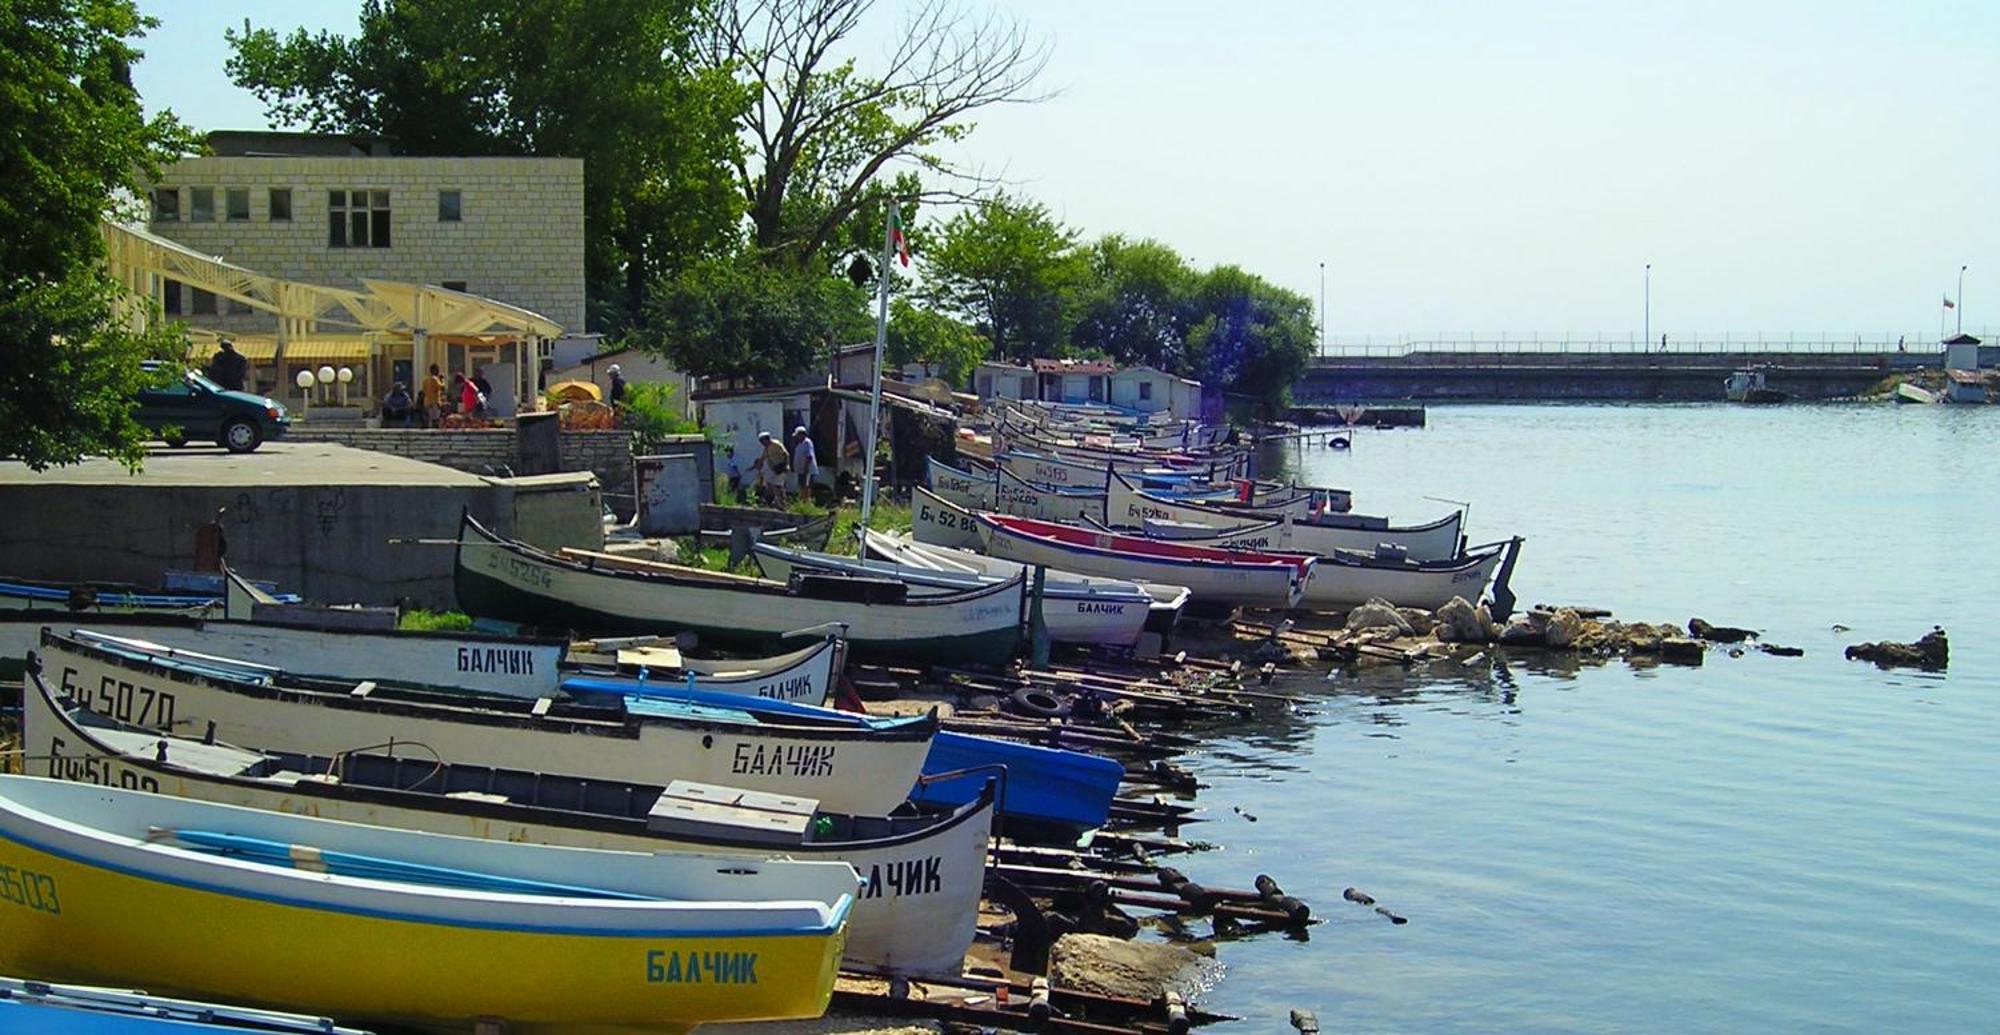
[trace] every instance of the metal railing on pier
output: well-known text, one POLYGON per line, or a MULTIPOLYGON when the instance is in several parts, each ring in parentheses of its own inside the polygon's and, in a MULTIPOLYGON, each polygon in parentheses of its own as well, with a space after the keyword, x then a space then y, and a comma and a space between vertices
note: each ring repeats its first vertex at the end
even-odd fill
MULTIPOLYGON (((1333 336, 1317 353, 1327 360, 1366 357, 1399 357, 1422 353, 1545 354, 1721 354, 1776 353, 1836 355, 1927 354, 1942 350, 1934 332, 1841 332, 1677 333, 1668 329, 1662 339, 1642 340, 1637 332, 1464 332, 1386 336, 1333 336)), ((1982 326, 1965 331, 1988 342, 1995 340, 1990 329, 1982 326)))

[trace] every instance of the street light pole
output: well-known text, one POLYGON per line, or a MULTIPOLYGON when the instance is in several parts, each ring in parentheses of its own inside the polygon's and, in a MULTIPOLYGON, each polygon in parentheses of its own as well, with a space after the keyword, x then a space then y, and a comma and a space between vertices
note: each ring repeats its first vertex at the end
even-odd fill
POLYGON ((1651 263, 1646 263, 1645 268, 1644 320, 1642 336, 1642 350, 1650 350, 1650 275, 1651 263))
POLYGON ((1962 264, 1959 272, 1956 305, 1956 333, 1962 334, 1963 330, 1964 296, 1963 287, 1964 275, 1968 267, 1962 264))
POLYGON ((1318 265, 1319 271, 1320 304, 1319 319, 1320 354, 1325 355, 1327 342, 1326 333, 1326 295, 1325 264, 1322 260, 1318 265))

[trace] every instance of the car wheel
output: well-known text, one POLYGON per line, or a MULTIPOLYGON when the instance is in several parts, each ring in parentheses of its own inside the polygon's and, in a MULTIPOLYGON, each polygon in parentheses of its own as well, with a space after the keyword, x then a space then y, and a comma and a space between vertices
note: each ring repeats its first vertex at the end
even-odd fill
POLYGON ((244 418, 235 418, 223 426, 219 443, 233 453, 248 453, 255 450, 261 444, 263 433, 256 423, 244 418))

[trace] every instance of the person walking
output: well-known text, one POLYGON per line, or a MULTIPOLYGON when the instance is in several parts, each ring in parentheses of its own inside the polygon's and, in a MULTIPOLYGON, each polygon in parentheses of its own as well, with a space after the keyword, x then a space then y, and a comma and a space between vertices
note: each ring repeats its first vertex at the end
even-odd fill
POLYGON ((248 360, 237 352, 232 339, 225 337, 219 340, 219 350, 212 359, 206 372, 206 376, 224 389, 243 392, 248 368, 248 360))
POLYGON ((810 499, 814 481, 818 472, 815 446, 804 426, 794 428, 792 436, 791 462, 797 474, 797 490, 801 499, 810 499))
POLYGON ((423 416, 424 426, 434 428, 438 426, 443 414, 445 383, 438 364, 431 364, 427 376, 421 385, 419 393, 423 408, 423 416))
POLYGON ((786 504, 786 484, 790 466, 790 455, 783 444, 767 431, 759 433, 760 454, 752 467, 758 471, 757 480, 760 497, 766 506, 781 508, 786 504))
POLYGON ((480 413, 484 414, 487 402, 491 399, 493 392, 492 386, 486 375, 486 367, 479 367, 471 380, 480 395, 480 413))
POLYGON ((625 399, 627 384, 624 378, 619 364, 613 363, 608 369, 610 384, 608 399, 609 404, 615 406, 620 405, 625 399))

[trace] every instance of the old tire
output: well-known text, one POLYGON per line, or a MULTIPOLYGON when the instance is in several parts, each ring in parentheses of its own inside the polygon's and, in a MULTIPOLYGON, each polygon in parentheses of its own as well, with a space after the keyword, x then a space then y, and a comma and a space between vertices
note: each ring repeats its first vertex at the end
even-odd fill
POLYGON ((231 452, 241 454, 254 451, 261 443, 263 436, 261 429, 254 421, 240 417, 231 420, 223 426, 219 440, 220 444, 231 452))
POLYGON ((1040 718, 1060 718, 1066 716, 1070 709, 1054 694, 1049 691, 1035 688, 1023 688, 1014 692, 1009 699, 1009 708, 1017 714, 1040 718))

